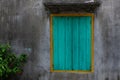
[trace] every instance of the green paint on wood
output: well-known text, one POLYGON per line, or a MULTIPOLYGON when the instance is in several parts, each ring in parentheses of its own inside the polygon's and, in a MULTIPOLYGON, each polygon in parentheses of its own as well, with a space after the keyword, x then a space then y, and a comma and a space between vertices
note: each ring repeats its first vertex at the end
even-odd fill
POLYGON ((76 16, 72 17, 68 16, 54 16, 53 19, 53 24, 52 22, 53 26, 53 62, 54 66, 53 69, 56 70, 91 70, 91 27, 92 29, 91 24, 91 20, 92 20, 90 16, 76 16))

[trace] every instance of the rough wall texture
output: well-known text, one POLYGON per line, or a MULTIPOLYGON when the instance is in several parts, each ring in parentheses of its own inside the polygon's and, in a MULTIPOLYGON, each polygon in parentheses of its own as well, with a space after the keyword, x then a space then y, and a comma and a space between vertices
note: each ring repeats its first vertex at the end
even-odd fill
POLYGON ((93 1, 100 1, 98 0, 45 0, 42 2, 55 2, 59 3, 64 2, 65 3, 70 2, 68 3, 80 2, 93 1))
MULTIPOLYGON (((9 42, 12 46, 15 52, 19 53, 23 52, 29 55, 28 63, 26 64, 23 75, 22 74, 21 80, 120 80, 120 34, 120 8, 120 0, 101 0, 102 4, 101 5, 95 14, 96 15, 95 20, 95 69, 94 73, 89 74, 71 73, 50 73, 50 69, 49 64, 50 66, 49 51, 49 12, 45 10, 43 3, 44 2, 51 2, 48 0, 43 0, 45 1, 39 0, 0 0, 0 42, 5 43, 5 42, 9 42)), ((75 2, 79 2, 79 0, 51 0, 54 2, 70 2, 68 1, 75 2)))

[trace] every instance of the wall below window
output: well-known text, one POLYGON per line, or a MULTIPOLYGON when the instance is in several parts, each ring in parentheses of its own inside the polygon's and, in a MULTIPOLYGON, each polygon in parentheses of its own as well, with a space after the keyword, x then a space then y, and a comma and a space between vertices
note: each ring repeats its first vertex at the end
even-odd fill
POLYGON ((98 0, 44 0, 44 2, 55 2, 59 3, 63 2, 67 3, 68 2, 74 3, 75 2, 89 2, 96 1, 100 1, 98 0))
MULTIPOLYGON (((29 58, 27 63, 25 66, 23 74, 21 78, 19 79, 24 80, 119 80, 120 78, 120 27, 120 9, 119 11, 120 5, 120 0, 101 0, 102 4, 101 5, 95 14, 96 14, 95 21, 95 69, 94 73, 89 74, 73 73, 50 73, 50 52, 49 45, 50 47, 49 37, 50 39, 49 32, 49 12, 45 10, 45 8, 43 4, 44 1, 48 2, 48 0, 1 0, 0 3, 0 42, 4 43, 9 41, 12 46, 13 50, 19 54, 23 52, 27 54, 28 54, 29 58)), ((63 1, 57 0, 53 0, 50 2, 54 1, 59 2, 77 2, 80 0, 61 0, 63 1)))

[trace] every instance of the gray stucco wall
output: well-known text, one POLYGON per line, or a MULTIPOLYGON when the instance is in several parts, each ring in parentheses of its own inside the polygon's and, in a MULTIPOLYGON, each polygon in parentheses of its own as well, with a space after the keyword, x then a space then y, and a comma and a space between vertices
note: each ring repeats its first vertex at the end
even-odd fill
MULTIPOLYGON (((120 0, 101 0, 102 4, 101 5, 95 14, 96 15, 95 20, 95 69, 94 73, 89 74, 73 73, 50 73, 50 59, 49 52, 50 54, 49 45, 50 45, 49 38, 49 12, 45 10, 45 8, 43 4, 43 2, 50 2, 49 0, 1 0, 0 3, 0 42, 4 43, 6 42, 10 42, 15 52, 19 53, 18 54, 23 52, 29 55, 29 58, 27 64, 25 65, 24 72, 21 78, 21 80, 120 80, 120 29, 120 4, 120 0)), ((52 1, 61 2, 69 2, 69 1, 73 2, 77 2, 80 0, 52 0, 51 3, 52 1)))

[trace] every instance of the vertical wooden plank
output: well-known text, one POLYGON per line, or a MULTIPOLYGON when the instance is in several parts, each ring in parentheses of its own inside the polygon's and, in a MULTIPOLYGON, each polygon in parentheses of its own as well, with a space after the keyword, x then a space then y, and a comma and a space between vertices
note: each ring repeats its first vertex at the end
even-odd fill
POLYGON ((75 21, 76 26, 75 24, 76 28, 76 69, 74 70, 80 70, 78 69, 79 65, 78 63, 79 59, 78 56, 79 52, 78 54, 79 47, 78 44, 79 46, 78 42, 79 36, 78 32, 79 34, 79 28, 78 30, 79 25, 78 20, 79 22, 79 17, 75 17, 76 20, 75 21))
POLYGON ((86 27, 86 44, 87 48, 86 53, 87 57, 86 55, 86 70, 91 71, 91 62, 92 64, 91 60, 92 62, 91 57, 91 53, 92 55, 91 50, 91 45, 92 47, 91 40, 92 40, 91 35, 92 31, 91 30, 92 26, 91 28, 91 17, 89 16, 87 17, 86 18, 86 24, 87 22, 86 27), (87 58, 88 57, 90 58, 87 58))
POLYGON ((86 49, 85 40, 86 42, 85 38, 86 36, 85 35, 86 31, 85 26, 86 22, 84 17, 81 18, 82 22, 81 24, 83 25, 81 25, 82 29, 80 30, 82 30, 80 36, 81 36, 81 40, 79 40, 83 42, 79 45, 83 46, 80 48, 81 52, 79 53, 82 54, 82 61, 81 59, 82 65, 82 70, 85 70, 85 66, 86 68, 85 63, 85 58, 86 54, 85 56, 86 52, 86 49), (81 48, 82 48, 83 49, 81 49, 81 48))
POLYGON ((82 44, 81 46, 82 43, 81 38, 82 36, 80 34, 82 34, 82 24, 81 25, 80 23, 82 23, 82 20, 80 16, 79 19, 79 47, 81 50, 79 50, 79 66, 79 70, 82 70, 82 61, 81 63, 82 59, 82 54, 80 54, 82 52, 82 44))
POLYGON ((91 43, 92 39, 91 34, 92 33, 91 28, 92 28, 91 25, 91 17, 87 17, 86 22, 87 22, 86 27, 86 41, 87 45, 85 45, 89 48, 86 49, 86 55, 88 56, 85 56, 90 58, 86 58, 86 63, 87 67, 86 65, 86 70, 91 70, 91 62, 92 64, 91 60, 92 62, 91 58, 92 54, 91 56, 92 52, 91 54, 91 48, 92 44, 91 43))
MULTIPOLYGON (((87 70, 91 70, 91 64, 92 62, 91 55, 92 57, 91 53, 92 55, 91 51, 92 43, 91 45, 92 37, 91 35, 92 33, 91 27, 92 29, 91 24, 91 19, 92 21, 91 17, 87 17, 87 21, 86 28, 87 32, 86 30, 86 35, 87 37, 86 38, 87 42, 86 40, 87 45, 85 45, 90 47, 86 49, 88 50, 86 50, 87 52, 86 53, 89 57, 89 61, 88 58, 86 58, 87 62, 86 60, 87 67, 86 68, 87 70)), ((86 55, 86 57, 87 57, 87 56, 86 55)))
POLYGON ((59 60, 60 64, 59 67, 60 65, 60 70, 64 70, 65 64, 64 66, 65 63, 64 61, 65 57, 64 53, 65 55, 65 44, 64 46, 65 42, 64 41, 65 37, 64 30, 65 32, 64 28, 65 29, 64 25, 64 21, 61 16, 60 18, 59 16, 59 60))
POLYGON ((58 30, 59 26, 58 24, 59 24, 58 18, 57 20, 57 17, 53 17, 53 43, 54 41, 53 48, 53 58, 54 70, 60 69, 59 68, 59 44, 58 46, 59 40, 59 35, 58 37, 59 34, 59 30, 58 32, 59 28, 58 30))
POLYGON ((73 46, 72 45, 73 53, 73 65, 72 63, 73 67, 73 70, 76 70, 76 48, 77 50, 76 45, 76 39, 77 41, 76 37, 77 39, 76 34, 76 26, 75 22, 76 22, 74 17, 70 18, 72 19, 72 22, 70 23, 74 23, 72 25, 72 38, 73 44, 72 42, 73 46))
POLYGON ((73 64, 74 62, 73 67, 74 70, 78 70, 78 59, 79 61, 78 56, 78 48, 79 50, 78 45, 78 34, 79 36, 78 31, 78 22, 77 24, 78 20, 78 17, 74 17, 72 18, 73 22, 72 20, 73 25, 72 23, 73 27, 72 25, 73 29, 72 32, 73 30, 73 40, 72 38, 73 44, 73 64))
POLYGON ((71 43, 72 40, 71 35, 72 29, 71 25, 71 21, 70 17, 66 17, 66 21, 65 25, 67 26, 65 26, 66 30, 65 28, 66 32, 66 44, 65 42, 66 48, 66 57, 65 55, 66 59, 66 63, 65 67, 66 65, 66 70, 71 70, 72 68, 72 62, 71 64, 72 60, 71 62, 72 57, 71 59, 72 50, 71 52, 72 47, 70 46, 72 46, 71 43))
POLYGON ((79 32, 80 31, 79 35, 80 37, 80 44, 78 45, 80 45, 79 49, 80 61, 80 70, 83 70, 83 66, 84 60, 83 62, 84 58, 83 55, 84 57, 84 44, 83 46, 84 42, 83 37, 84 37, 84 33, 83 30, 84 32, 83 28, 84 28, 83 24, 80 23, 85 23, 83 21, 83 17, 81 17, 80 20, 79 28, 80 26, 79 30, 80 28, 79 32))

